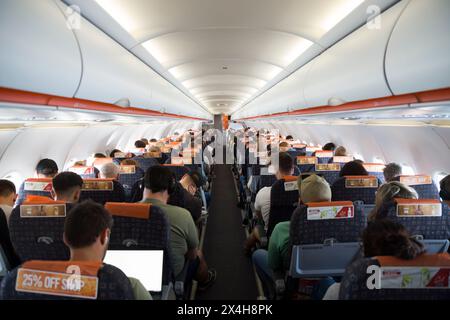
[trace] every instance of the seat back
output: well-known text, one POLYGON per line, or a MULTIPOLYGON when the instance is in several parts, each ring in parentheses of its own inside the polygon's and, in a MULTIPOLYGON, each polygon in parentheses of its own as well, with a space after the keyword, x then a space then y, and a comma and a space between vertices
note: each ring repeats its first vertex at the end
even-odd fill
POLYGON ((83 179, 83 185, 80 197, 80 202, 89 199, 94 201, 103 205, 107 202, 124 202, 126 199, 124 187, 117 181, 112 179, 83 179))
POLYGON ((120 168, 120 173, 118 179, 119 183, 123 186, 127 200, 130 198, 132 190, 134 184, 144 176, 144 171, 140 168, 133 165, 121 165, 120 168))
POLYGON ((264 187, 269 187, 273 185, 277 180, 275 175, 271 174, 267 175, 262 175, 258 176, 259 178, 257 179, 256 186, 255 191, 256 189, 256 193, 264 187))
POLYGON ((83 178, 96 178, 95 166, 73 166, 68 168, 68 171, 73 172, 77 174, 83 178))
POLYGON ((50 197, 52 189, 52 178, 27 178, 21 185, 19 189, 18 196, 16 202, 16 206, 21 204, 27 197, 28 195, 43 196, 50 197))
POLYGON ((72 300, 76 299, 105 300, 135 300, 132 286, 127 276, 119 269, 111 265, 103 264, 99 262, 61 261, 28 261, 8 274, 1 284, 0 293, 0 299, 11 300, 72 300), (74 272, 79 272, 79 275, 74 276, 74 272))
POLYGON ((164 166, 168 168, 175 176, 176 180, 178 181, 186 174, 190 172, 190 171, 187 167, 182 164, 166 164, 162 166, 164 166))
POLYGON ((298 203, 299 193, 296 176, 285 176, 284 178, 276 181, 272 186, 270 196, 270 210, 267 234, 269 238, 274 228, 279 222, 288 221, 291 219, 292 212, 294 211, 298 203))
POLYGON ((5 252, 1 243, 0 244, 0 282, 1 284, 1 280, 6 276, 7 272, 11 269, 8 258, 7 257, 5 252))
POLYGON ((11 214, 9 224, 11 241, 17 254, 21 261, 36 260, 64 260, 69 259, 70 255, 68 247, 64 244, 63 240, 64 224, 66 216, 72 205, 59 201, 49 200, 25 201, 19 206, 15 207, 11 214))
POLYGON ((321 174, 326 181, 331 185, 339 178, 339 175, 341 167, 339 163, 319 163, 317 164, 316 164, 314 169, 315 173, 321 174))
POLYGON ((436 186, 433 182, 432 177, 428 175, 403 175, 395 178, 396 180, 415 189, 418 194, 420 199, 440 199, 439 194, 438 188, 436 186))
POLYGON ((448 206, 441 204, 437 199, 395 199, 392 203, 388 204, 381 212, 382 216, 402 224, 409 232, 413 236, 419 235, 426 239, 450 239, 450 219, 448 210, 448 206))
POLYGON ((384 177, 383 170, 385 167, 385 165, 384 164, 374 163, 363 163, 363 167, 365 168, 369 175, 374 176, 375 176, 383 183, 385 183, 385 179, 384 177))
POLYGON ((356 256, 361 248, 361 244, 358 242, 340 243, 329 242, 324 244, 294 245, 292 251, 289 275, 294 278, 322 277, 331 276, 343 276, 345 269, 356 256))
POLYGON ((333 152, 334 151, 329 151, 319 150, 315 152, 315 156, 317 157, 317 163, 322 164, 322 163, 324 164, 328 163, 330 159, 332 159, 334 155, 333 152))
POLYGON ((322 244, 326 241, 333 239, 338 242, 355 242, 359 241, 361 233, 365 227, 367 219, 361 211, 356 211, 352 201, 343 201, 335 202, 331 202, 325 202, 309 203, 298 207, 292 215, 290 233, 290 239, 293 245, 322 244))
POLYGON ((159 165, 160 164, 156 158, 146 158, 138 156, 139 157, 134 157, 131 159, 137 162, 139 167, 145 172, 147 171, 147 169, 153 166, 159 165))
POLYGON ((348 266, 345 272, 340 286, 339 299, 342 300, 450 300, 449 273, 450 275, 450 257, 448 253, 430 255, 424 254, 413 260, 404 260, 393 257, 378 257, 358 259, 348 266))
POLYGON ((315 164, 317 163, 317 157, 309 156, 298 156, 296 159, 297 166, 299 169, 301 173, 312 172, 314 172, 315 168, 315 164))
POLYGON ((381 184, 381 181, 375 176, 346 176, 338 179, 332 184, 331 188, 333 201, 361 201, 365 204, 375 204, 375 195, 376 191, 381 184))
MULTIPOLYGON (((14 268, 20 264, 20 260, 15 251, 13 246, 11 242, 9 228, 7 220, 4 212, 0 207, 0 244, 1 250, 0 254, 2 259, 9 267, 14 268)), ((5 269, 0 267, 0 269, 4 271, 5 269)), ((0 270, 0 278, 2 272, 0 270)))
POLYGON ((172 281, 172 267, 170 255, 170 225, 168 220, 162 209, 147 203, 125 203, 109 202, 105 204, 105 208, 113 215, 114 221, 109 247, 112 250, 164 250, 163 277, 163 286, 172 281))

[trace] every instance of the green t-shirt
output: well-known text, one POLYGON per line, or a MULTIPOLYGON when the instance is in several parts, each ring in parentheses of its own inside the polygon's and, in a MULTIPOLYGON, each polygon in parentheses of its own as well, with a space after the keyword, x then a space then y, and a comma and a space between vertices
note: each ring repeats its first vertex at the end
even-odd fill
POLYGON ((130 282, 133 290, 134 295, 136 300, 153 300, 150 294, 142 284, 139 280, 131 277, 129 277, 130 282))
POLYGON ((197 229, 190 213, 186 209, 179 207, 165 204, 159 200, 153 199, 145 199, 141 202, 146 202, 161 208, 168 218, 171 228, 171 234, 170 238, 172 259, 174 274, 177 275, 182 271, 185 261, 185 255, 188 250, 197 248, 199 244, 198 234, 197 229))
POLYGON ((286 270, 285 262, 287 258, 289 250, 289 242, 290 220, 285 222, 281 222, 276 225, 271 235, 268 248, 268 261, 269 267, 273 270, 286 270))

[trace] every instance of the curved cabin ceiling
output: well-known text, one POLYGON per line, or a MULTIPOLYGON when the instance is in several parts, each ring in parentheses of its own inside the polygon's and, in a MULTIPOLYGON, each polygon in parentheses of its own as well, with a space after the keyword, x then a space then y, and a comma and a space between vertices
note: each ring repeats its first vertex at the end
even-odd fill
MULTIPOLYGON (((182 90, 186 89, 194 99, 212 113, 232 113, 268 88, 266 87, 280 80, 275 77, 294 71, 289 69, 313 46, 319 48, 316 55, 325 48, 321 40, 351 13, 362 4, 364 0, 187 0, 94 0, 67 0, 67 4, 75 4, 79 6, 83 16, 83 10, 104 10, 135 42, 131 48, 128 44, 127 49, 132 50, 141 46, 163 67, 176 81, 175 85, 182 90)), ((381 3, 384 7, 397 1, 389 0, 366 1, 366 3, 381 3)), ((356 25, 348 23, 344 35, 352 32, 356 25)), ((95 13, 90 20, 95 23, 95 13)))

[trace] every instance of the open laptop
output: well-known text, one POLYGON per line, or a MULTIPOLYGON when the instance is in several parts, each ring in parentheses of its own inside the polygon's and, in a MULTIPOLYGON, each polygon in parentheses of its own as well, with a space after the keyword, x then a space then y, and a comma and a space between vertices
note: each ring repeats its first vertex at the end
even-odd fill
POLYGON ((163 250, 108 250, 105 257, 104 262, 114 266, 122 270, 128 277, 132 277, 138 279, 148 291, 155 292, 160 292, 162 289, 163 261, 163 250))

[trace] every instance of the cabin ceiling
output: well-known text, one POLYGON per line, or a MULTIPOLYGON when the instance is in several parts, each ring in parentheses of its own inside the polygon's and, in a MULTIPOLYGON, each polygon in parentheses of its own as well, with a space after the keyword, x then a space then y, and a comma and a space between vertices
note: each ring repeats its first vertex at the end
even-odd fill
MULTIPOLYGON (((83 15, 131 51, 143 48, 151 57, 149 65, 213 114, 223 113, 230 114, 280 80, 280 76, 293 72, 292 67, 303 61, 309 50, 314 47, 316 55, 328 45, 322 41, 335 27, 346 19, 356 19, 350 14, 365 1, 363 0, 152 0, 64 0, 68 5, 74 4, 79 6, 83 15), (110 25, 115 22, 116 28, 109 26, 106 31, 104 26, 110 25)), ((385 6, 397 2, 393 0, 366 1, 366 4, 378 2, 385 6)), ((346 24, 344 35, 353 31, 355 24, 346 24)), ((365 22, 359 14, 357 26, 365 22)))

